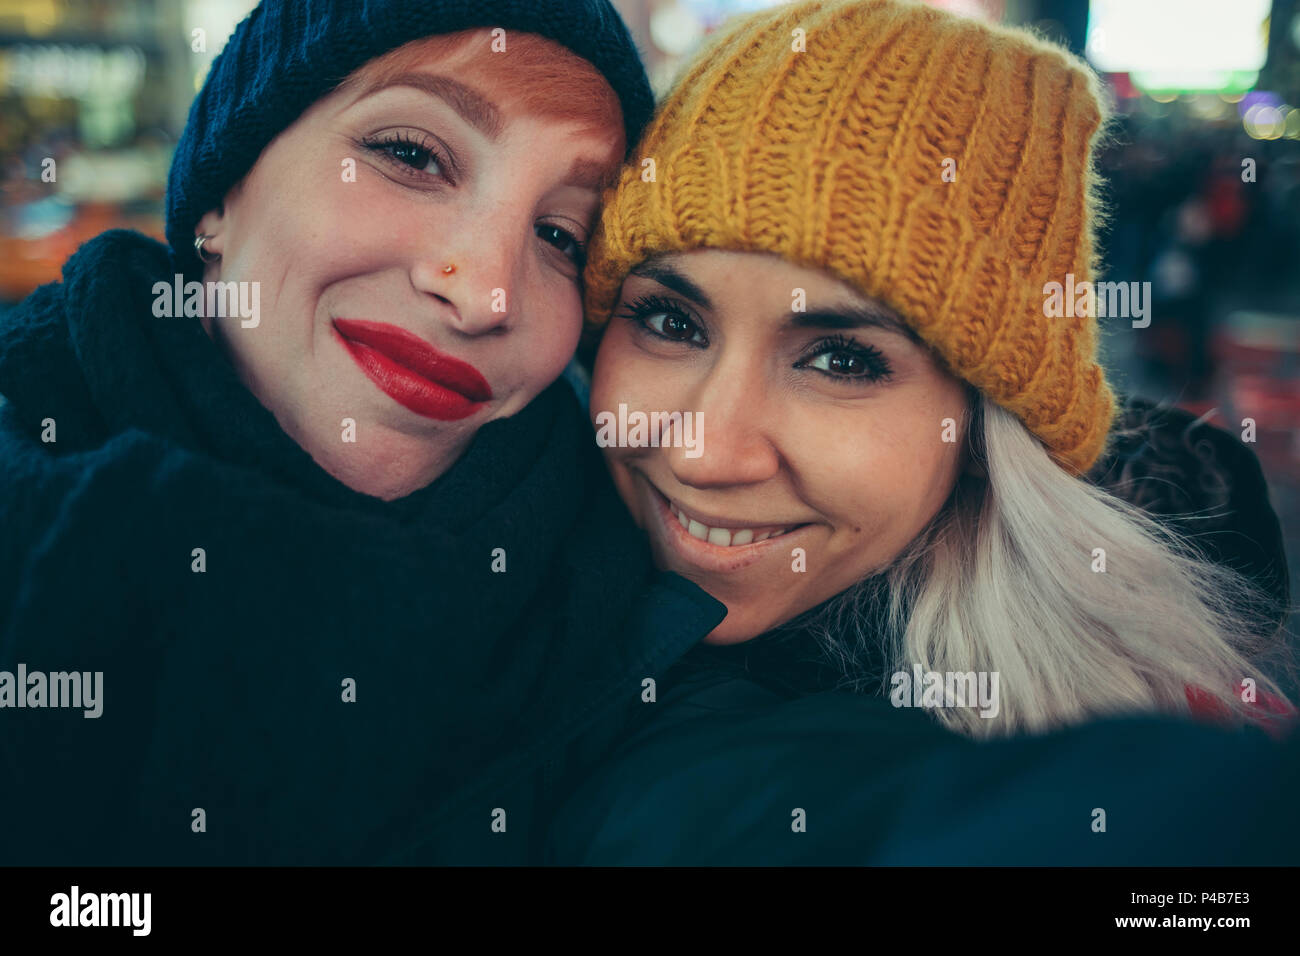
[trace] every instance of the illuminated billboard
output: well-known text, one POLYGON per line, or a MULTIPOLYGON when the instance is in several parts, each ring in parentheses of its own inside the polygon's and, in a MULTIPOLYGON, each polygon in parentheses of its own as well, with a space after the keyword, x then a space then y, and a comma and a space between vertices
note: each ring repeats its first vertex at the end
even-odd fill
POLYGON ((1206 92, 1239 93, 1252 89, 1266 60, 1270 0, 1092 0, 1089 10, 1087 57, 1100 72, 1128 73, 1135 87, 1147 92, 1206 92))

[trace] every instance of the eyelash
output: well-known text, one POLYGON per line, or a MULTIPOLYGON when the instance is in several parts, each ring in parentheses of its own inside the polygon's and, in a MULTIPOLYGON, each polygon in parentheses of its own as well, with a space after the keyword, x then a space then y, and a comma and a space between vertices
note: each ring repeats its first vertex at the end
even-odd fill
POLYGON ((447 173, 452 164, 447 157, 435 144, 410 136, 404 130, 374 138, 362 138, 361 145, 396 167, 400 174, 412 178, 442 178, 454 186, 455 183, 447 173), (425 162, 418 167, 397 157, 393 151, 401 146, 426 154, 425 162), (423 165, 427 165, 428 159, 436 160, 440 173, 436 175, 424 172, 423 165))
MULTIPOLYGON (((838 383, 877 382, 889 379, 893 373, 892 367, 882 352, 873 346, 865 345, 843 335, 837 334, 819 339, 807 346, 794 368, 806 367, 807 362, 826 354, 845 354, 860 359, 867 367, 867 371, 860 375, 837 374, 823 369, 811 369, 838 383)), ((627 304, 619 316, 631 322, 640 333, 662 340, 702 348, 707 346, 707 339, 701 344, 664 335, 650 326, 648 319, 659 314, 679 317, 692 324, 701 335, 700 323, 688 312, 673 301, 654 295, 641 295, 627 304)))
POLYGON ((888 380, 893 374, 892 367, 882 352, 873 346, 862 344, 844 335, 836 334, 818 340, 810 345, 796 367, 814 358, 826 355, 844 354, 861 360, 866 366, 866 371, 859 375, 838 375, 822 369, 813 369, 834 380, 844 382, 867 381, 873 383, 888 380))
MULTIPOLYGON (((410 179, 431 180, 441 179, 453 186, 457 183, 446 173, 452 166, 450 159, 433 143, 409 136, 404 130, 361 140, 361 146, 381 157, 396 169, 399 175, 410 179), (424 154, 424 161, 418 166, 397 157, 394 152, 402 146, 424 154), (425 172, 423 168, 430 159, 434 160, 439 170, 437 175, 425 172)), ((576 252, 570 256, 553 243, 547 242, 575 263, 580 274, 585 266, 587 244, 567 229, 552 223, 538 223, 539 226, 557 230, 573 243, 576 252)))
POLYGON ((677 316, 692 324, 699 330, 699 323, 692 315, 670 300, 654 295, 645 294, 638 297, 626 305, 624 311, 618 314, 633 323, 642 333, 667 341, 699 347, 704 347, 685 340, 675 339, 651 328, 646 320, 651 316, 661 314, 677 316))

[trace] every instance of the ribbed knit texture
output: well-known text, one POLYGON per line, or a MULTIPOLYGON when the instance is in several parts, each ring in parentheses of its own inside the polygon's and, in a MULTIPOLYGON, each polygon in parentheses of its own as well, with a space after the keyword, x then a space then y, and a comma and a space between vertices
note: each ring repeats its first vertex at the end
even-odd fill
POLYGON ((655 254, 704 248, 773 252, 799 265, 825 270, 891 306, 937 352, 943 366, 1019 417, 1071 474, 1085 472, 1103 451, 1115 404, 1096 357, 1096 318, 1045 318, 1045 283, 1093 279, 1096 211, 1091 150, 1104 115, 1095 75, 1070 54, 1022 31, 983 24, 920 5, 889 0, 813 0, 738 17, 700 53, 663 104, 608 201, 589 251, 586 285, 587 320, 596 327, 606 323, 629 269, 655 254), (655 159, 655 181, 642 181, 644 159, 655 159), (945 160, 954 160, 955 181, 944 181, 945 160), (794 51, 796 28, 807 38, 804 52, 794 51))
POLYGON ((412 40, 479 27, 534 33, 555 41, 589 62, 605 76, 620 100, 629 148, 637 141, 653 109, 653 96, 638 53, 625 26, 609 0, 263 0, 231 35, 196 97, 173 158, 167 190, 166 234, 181 269, 192 274, 201 270, 192 248, 195 224, 208 211, 219 207, 229 189, 242 179, 274 137, 357 67, 412 40))

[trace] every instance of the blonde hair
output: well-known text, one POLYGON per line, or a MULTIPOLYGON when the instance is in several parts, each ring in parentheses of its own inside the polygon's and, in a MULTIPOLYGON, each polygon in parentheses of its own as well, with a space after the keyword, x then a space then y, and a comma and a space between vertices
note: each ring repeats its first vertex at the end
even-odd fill
POLYGON ((1271 717, 1241 699, 1242 680, 1252 678, 1259 694, 1286 695, 1259 667, 1267 659, 1288 667, 1277 621, 1283 610, 1240 573, 1208 559, 1193 542, 1126 501, 1063 470, 1017 418, 974 390, 967 425, 970 452, 987 468, 986 476, 964 475, 932 523, 887 568, 819 610, 807 623, 839 666, 848 689, 867 690, 876 678, 864 662, 884 656, 885 672, 997 672, 1000 696, 998 714, 987 719, 974 707, 936 707, 932 714, 947 727, 978 739, 1022 731, 1042 731, 1102 716, 1146 712, 1189 713, 1188 690, 1219 703, 1228 722, 1265 721, 1271 717))

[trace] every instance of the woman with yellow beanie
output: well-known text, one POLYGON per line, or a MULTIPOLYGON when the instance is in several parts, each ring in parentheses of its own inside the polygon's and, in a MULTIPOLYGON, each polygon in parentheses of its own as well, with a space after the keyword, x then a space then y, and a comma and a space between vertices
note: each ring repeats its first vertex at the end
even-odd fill
POLYGON ((663 567, 689 578, 727 605, 728 615, 693 660, 728 661, 748 672, 806 670, 805 685, 887 694, 896 705, 930 708, 938 722, 975 738, 1058 727, 1102 715, 1211 709, 1231 722, 1258 717, 1284 695, 1259 664, 1276 648, 1263 594, 1137 508, 1080 478, 1104 452, 1116 404, 1097 356, 1098 320, 1085 293, 1073 309, 1053 309, 1052 289, 1086 290, 1097 273, 1098 200, 1091 156, 1106 117, 1096 77, 1077 59, 1036 37, 896 0, 809 0, 738 18, 701 53, 665 101, 608 201, 588 255, 587 320, 600 335, 590 408, 615 483, 663 567))
POLYGON ((727 604, 727 618, 661 680, 642 682, 643 722, 551 816, 547 860, 583 864, 1180 864, 1293 862, 1300 845, 1292 809, 1300 736, 1279 748, 1254 726, 1286 704, 1258 663, 1277 628, 1264 596, 1134 506, 1083 479, 1105 452, 1116 404, 1096 356, 1097 321, 1083 310, 1050 317, 1050 289, 1093 280, 1097 214, 1090 155, 1104 119, 1095 77, 1075 59, 1036 38, 892 0, 811 0, 747 16, 722 32, 669 95, 608 200, 589 255, 586 309, 599 338, 590 411, 621 498, 649 537, 659 565, 687 577, 727 604), (1214 709, 1234 730, 1177 720, 1196 704, 1214 709))

